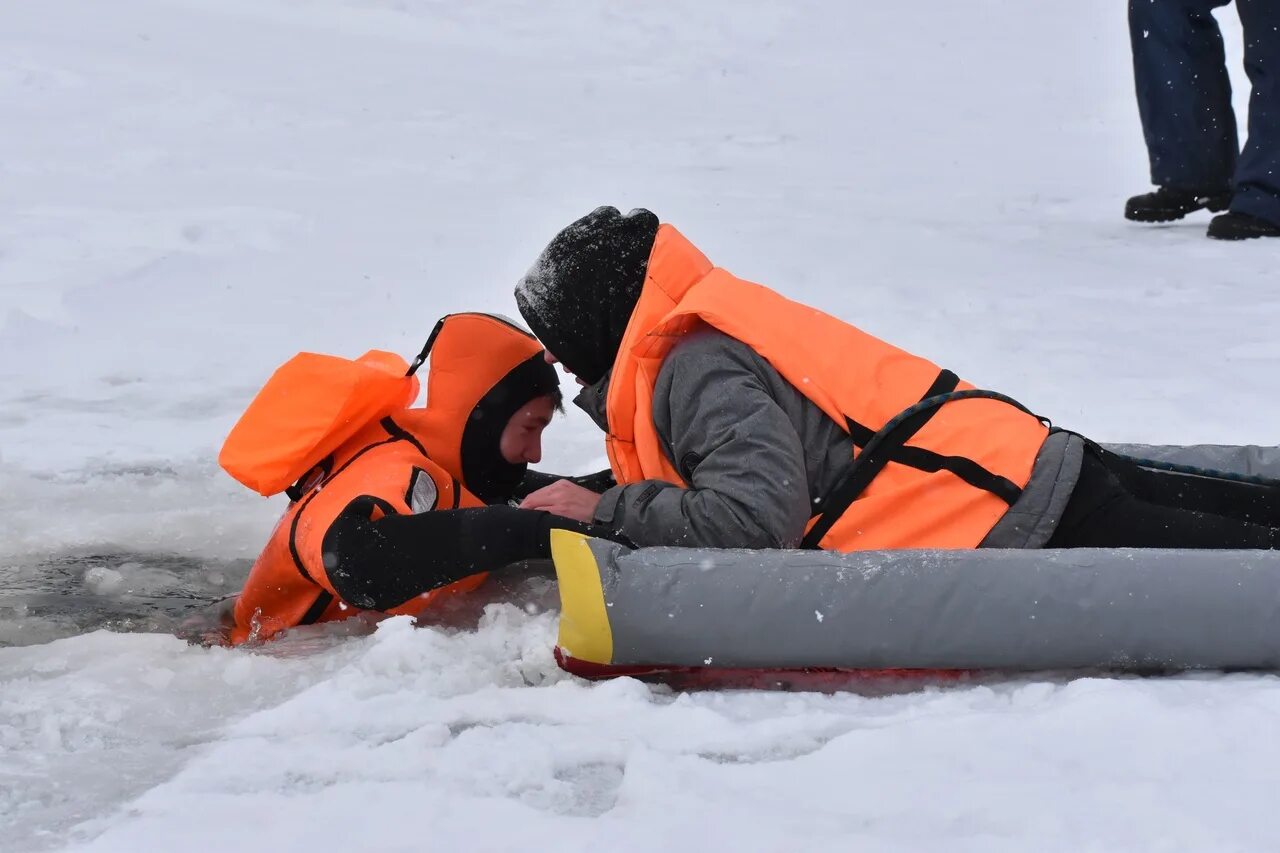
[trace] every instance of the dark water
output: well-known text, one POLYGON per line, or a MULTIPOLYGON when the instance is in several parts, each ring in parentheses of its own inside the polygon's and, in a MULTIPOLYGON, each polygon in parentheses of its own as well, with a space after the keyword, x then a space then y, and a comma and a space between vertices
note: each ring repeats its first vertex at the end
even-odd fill
MULTIPOLYGON (((102 549, 31 558, 0 560, 0 647, 39 644, 100 629, 122 632, 167 633, 205 644, 222 642, 223 614, 242 587, 253 561, 247 559, 231 560, 158 553, 132 553, 102 549)), ((559 602, 550 561, 531 561, 496 572, 478 592, 448 600, 417 619, 422 624, 474 629, 488 603, 506 602, 537 611, 558 608, 559 602)), ((341 630, 332 625, 311 626, 326 637, 368 632, 372 625, 350 625, 341 630)))
POLYGON ((239 591, 253 561, 246 559, 228 560, 159 553, 129 553, 106 549, 0 560, 0 646, 32 645, 99 629, 127 632, 163 632, 198 640, 218 627, 219 602, 239 591))

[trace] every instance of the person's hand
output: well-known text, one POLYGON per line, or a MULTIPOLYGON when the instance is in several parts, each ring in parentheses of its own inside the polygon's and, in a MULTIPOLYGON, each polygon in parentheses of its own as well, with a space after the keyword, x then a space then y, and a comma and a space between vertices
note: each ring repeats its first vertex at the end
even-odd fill
POLYGON ((545 511, 586 523, 591 523, 602 495, 566 480, 561 480, 530 493, 520 504, 520 508, 545 511))

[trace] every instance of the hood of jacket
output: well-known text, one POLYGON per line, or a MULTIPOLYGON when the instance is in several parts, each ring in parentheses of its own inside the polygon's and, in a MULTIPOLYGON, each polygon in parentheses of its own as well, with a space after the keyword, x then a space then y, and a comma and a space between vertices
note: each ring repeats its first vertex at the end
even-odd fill
POLYGON ((559 392, 559 384, 555 369, 544 361, 543 348, 529 332, 501 316, 481 313, 450 314, 439 321, 423 353, 428 355, 425 408, 406 410, 396 418, 422 441, 430 457, 487 504, 507 501, 523 477, 528 465, 508 463, 501 455, 499 445, 502 433, 513 415, 535 398, 559 392))

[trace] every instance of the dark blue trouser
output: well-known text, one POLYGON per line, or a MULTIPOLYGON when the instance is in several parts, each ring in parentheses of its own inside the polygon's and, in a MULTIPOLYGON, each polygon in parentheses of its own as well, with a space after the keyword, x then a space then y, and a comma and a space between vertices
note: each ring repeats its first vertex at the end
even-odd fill
POLYGON ((1240 155, 1231 99, 1231 89, 1226 67, 1222 36, 1211 11, 1231 0, 1130 0, 1129 17, 1138 105, 1150 158, 1152 182, 1159 186, 1199 190, 1234 188, 1231 211, 1256 216, 1280 224, 1280 0, 1235 0, 1243 28, 1245 68, 1252 85, 1246 146, 1240 155))

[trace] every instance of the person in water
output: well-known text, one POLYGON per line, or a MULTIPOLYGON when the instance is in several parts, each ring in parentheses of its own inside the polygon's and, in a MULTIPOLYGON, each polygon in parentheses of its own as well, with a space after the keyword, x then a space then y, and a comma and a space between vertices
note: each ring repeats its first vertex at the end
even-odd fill
MULTIPOLYGON (((451 596, 478 588, 488 572, 525 560, 549 557, 549 530, 557 528, 610 536, 610 532, 544 512, 523 510, 507 505, 519 492, 529 464, 540 461, 542 433, 562 403, 557 377, 533 336, 509 321, 489 314, 461 313, 442 318, 429 341, 426 407, 405 407, 362 427, 289 491, 291 500, 235 601, 231 643, 265 640, 293 626, 340 620, 365 612, 415 615, 451 596)), ((556 479, 542 474, 536 483, 556 479)))

